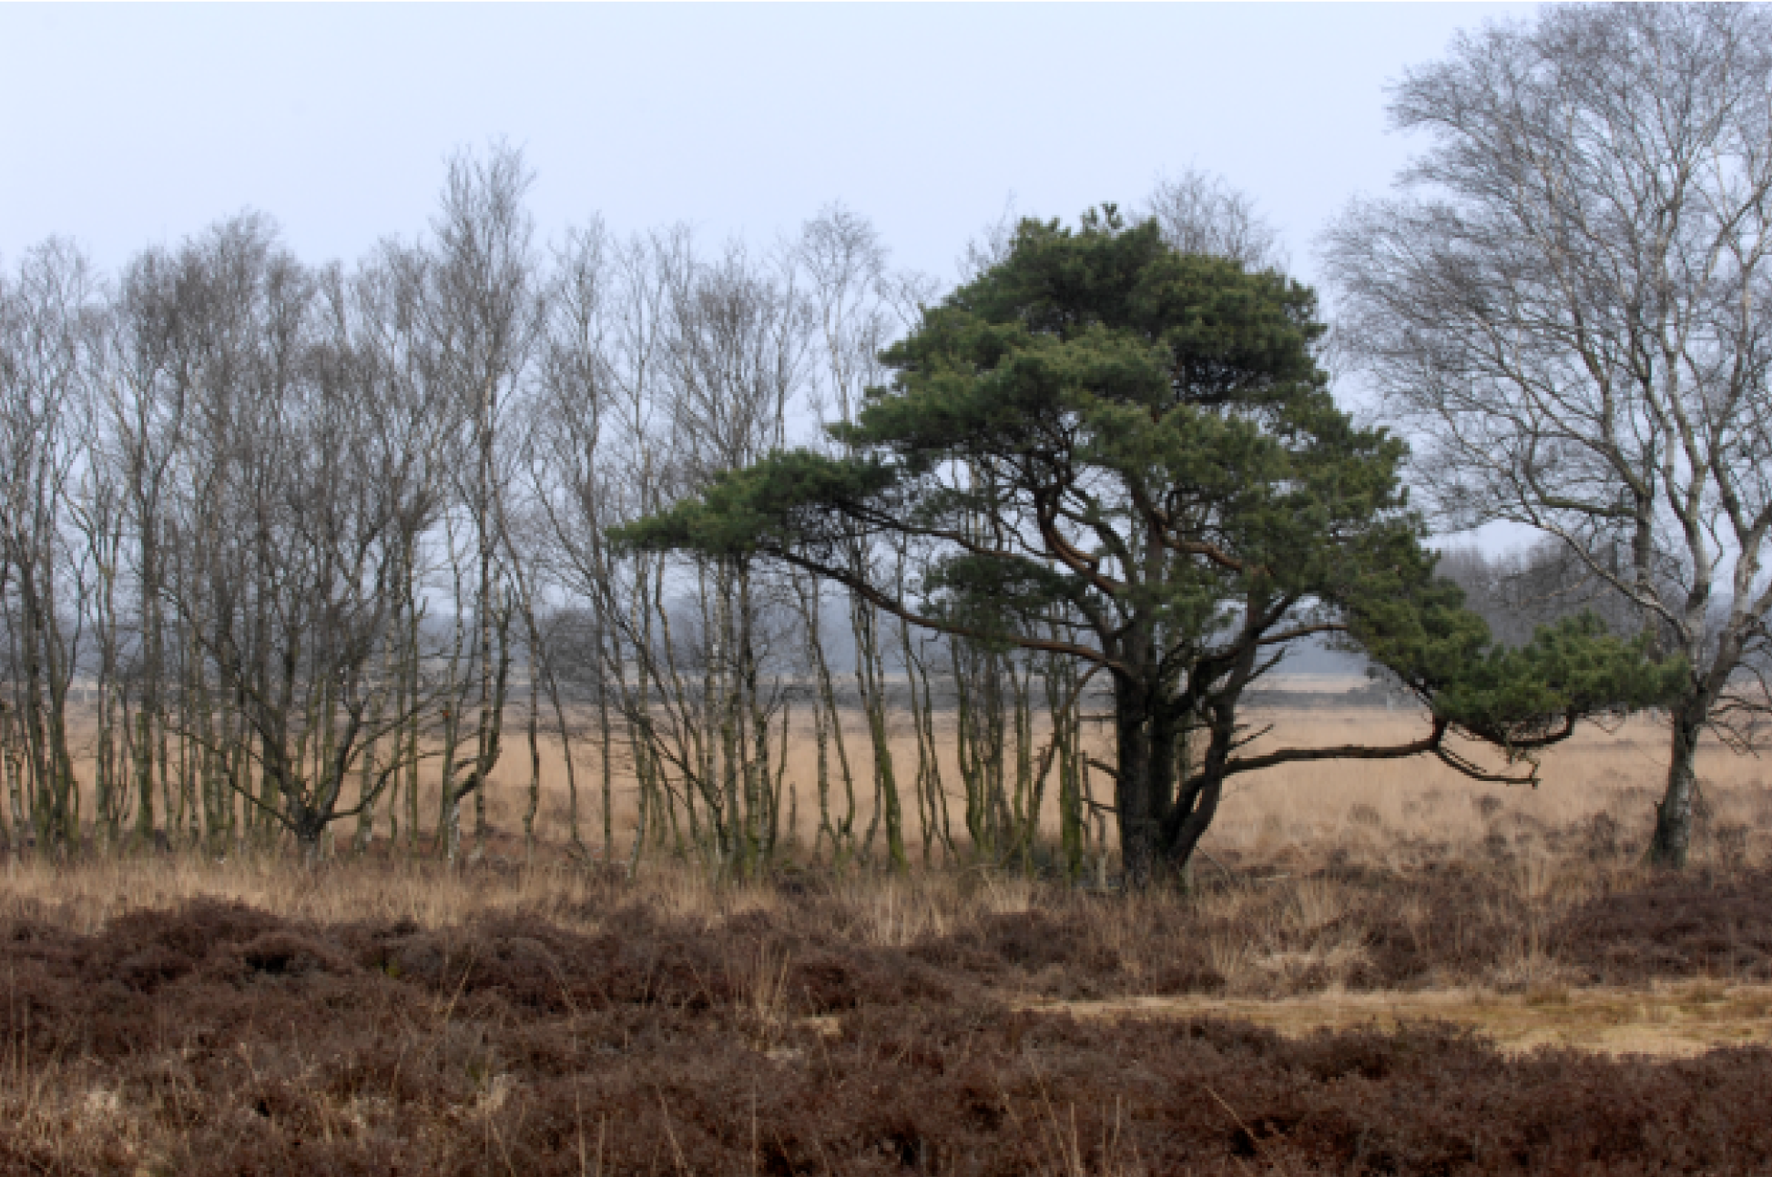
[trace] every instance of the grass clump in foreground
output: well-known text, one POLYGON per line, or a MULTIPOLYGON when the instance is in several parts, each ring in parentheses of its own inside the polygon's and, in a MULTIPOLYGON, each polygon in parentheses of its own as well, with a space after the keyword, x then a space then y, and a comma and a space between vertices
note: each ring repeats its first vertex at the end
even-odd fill
POLYGON ((0 1172, 299 1173, 978 1173, 1756 1171, 1772 1165, 1772 1127, 1756 1110, 1772 1081, 1772 1050, 1749 1044, 1671 1060, 1542 1047, 1521 1053, 1452 1023, 1397 1023, 1380 1012, 1457 991, 1497 1017, 1628 1010, 1695 1023, 1772 983, 1772 875, 1751 869, 1672 879, 1627 869, 1466 863, 1404 874, 1344 865, 1262 883, 1213 882, 1194 896, 1092 897, 970 873, 713 889, 694 873, 661 869, 633 883, 557 868, 446 872, 365 861, 307 873, 286 862, 154 859, 54 867, 12 862, 0 903, 4 1046, 0 1083, 0 1172), (1327 1001, 1374 1015, 1317 1030, 1304 1015, 1263 1027, 1225 1012, 1318 1008, 1327 1001))

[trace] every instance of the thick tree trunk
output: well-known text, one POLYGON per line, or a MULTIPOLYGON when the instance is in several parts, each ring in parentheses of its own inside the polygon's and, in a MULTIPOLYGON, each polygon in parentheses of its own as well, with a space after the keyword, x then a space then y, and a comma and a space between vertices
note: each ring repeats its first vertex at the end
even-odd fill
POLYGON ((1652 863, 1679 869, 1686 865, 1689 854, 1697 789, 1695 759, 1704 719, 1709 710, 1702 699, 1690 699, 1676 707, 1672 714, 1672 744, 1667 783, 1663 798, 1657 808, 1657 821, 1646 859, 1652 863))
POLYGON ((1116 804, 1119 819, 1125 889, 1130 891, 1148 888, 1163 865, 1162 820, 1167 800, 1168 774, 1162 771, 1165 760, 1172 760, 1173 747, 1162 747, 1166 725, 1156 722, 1148 690, 1138 683, 1117 677, 1115 684, 1116 725, 1118 738, 1116 804))
POLYGON ((1147 686, 1116 678, 1115 701, 1119 744, 1116 791, 1126 890, 1146 889, 1163 876, 1181 877, 1216 814, 1235 737, 1232 712, 1227 709, 1213 719, 1201 762, 1191 776, 1182 770, 1181 754, 1188 727, 1178 709, 1147 686))

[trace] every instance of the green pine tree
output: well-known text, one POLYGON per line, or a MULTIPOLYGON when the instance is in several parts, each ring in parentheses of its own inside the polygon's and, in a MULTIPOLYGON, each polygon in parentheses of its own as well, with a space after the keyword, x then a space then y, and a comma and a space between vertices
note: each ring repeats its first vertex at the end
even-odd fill
POLYGON ((1281 275, 1168 248, 1150 222, 1127 227, 1109 205, 1074 228, 1025 220, 1005 260, 924 313, 916 330, 884 354, 895 379, 872 391, 855 425, 839 428, 848 457, 786 451, 721 479, 697 497, 616 533, 626 545, 780 560, 848 585, 883 608, 930 628, 1006 646, 1066 654, 1099 667, 1112 684, 1117 742, 1115 804, 1129 886, 1184 867, 1213 819, 1229 777, 1293 761, 1431 755, 1482 779, 1534 780, 1535 751, 1568 736, 1582 719, 1660 700, 1678 668, 1658 668, 1587 618, 1565 624, 1521 649, 1499 648, 1453 585, 1435 579, 1421 521, 1408 511, 1398 473, 1405 446, 1383 430, 1359 427, 1335 405, 1315 355, 1322 333, 1312 292, 1281 275), (1427 709, 1422 737, 1399 745, 1280 749, 1251 755, 1238 706, 1292 643, 1326 634, 1364 649, 1419 697, 1427 709), (916 600, 859 579, 841 553, 856 536, 906 535, 923 558, 916 600), (1507 766, 1491 771, 1447 743, 1455 735, 1498 747, 1507 766))

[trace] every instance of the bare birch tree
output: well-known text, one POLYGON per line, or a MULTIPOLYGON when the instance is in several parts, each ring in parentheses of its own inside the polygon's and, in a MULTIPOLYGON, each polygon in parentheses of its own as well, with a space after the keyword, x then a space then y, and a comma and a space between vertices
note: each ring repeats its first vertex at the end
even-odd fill
POLYGON ((1769 383, 1768 252, 1772 239, 1772 14, 1757 6, 1654 6, 1548 8, 1532 24, 1496 24, 1456 40, 1446 60, 1408 72, 1393 91, 1393 124, 1428 136, 1428 146, 1403 175, 1398 197, 1357 202, 1327 235, 1327 260, 1345 298, 1347 341, 1393 412, 1426 443, 1415 474, 1456 527, 1507 519, 1555 536, 1594 579, 1631 601, 1666 657, 1685 659, 1690 679, 1671 713, 1671 750, 1649 857, 1682 865, 1691 841, 1699 738, 1707 729, 1744 748, 1766 712, 1765 664, 1772 593, 1764 562, 1772 514, 1772 387, 1769 383))
POLYGON ((457 471, 458 492, 466 513, 466 598, 457 597, 458 616, 471 615, 474 631, 470 676, 454 715, 475 708, 471 751, 456 761, 453 747, 445 753, 443 812, 446 855, 453 860, 459 847, 459 805, 466 798, 475 797, 478 833, 484 833, 484 788, 500 755, 511 652, 510 628, 516 605, 514 583, 500 559, 509 555, 504 515, 511 456, 503 435, 541 324, 542 305, 532 221, 523 202, 533 178, 517 149, 497 142, 482 156, 463 153, 452 159, 435 223, 425 302, 432 347, 432 379, 462 421, 462 458, 457 471))
POLYGON ((84 409, 98 338, 96 277, 83 257, 65 242, 52 241, 27 253, 11 282, 0 276, 0 595, 13 690, 6 706, 5 734, 28 772, 24 798, 38 846, 45 848, 79 842, 80 798, 69 740, 67 705, 76 665, 88 569, 70 544, 74 485, 88 441, 84 409))
POLYGON ((1458 39, 1445 61, 1406 73, 1390 111, 1397 128, 1425 133, 1429 146, 1402 176, 1402 196, 1356 203, 1329 234, 1326 257, 1347 301, 1347 340, 1395 414, 1427 443, 1415 474, 1455 526, 1507 519, 1554 534, 1594 578, 1632 602, 1667 658, 1686 659, 1690 681, 1671 711, 1673 737, 1650 857, 1680 866, 1690 848, 1699 738, 1707 729, 1745 747, 1767 706, 1762 667, 1772 598, 1764 550, 1772 520, 1772 385, 1768 385, 1767 251, 1772 237, 1772 17, 1761 7, 1647 6, 1548 9, 1531 25, 1494 25, 1458 39))
POLYGON ((1143 212, 1158 223, 1165 241, 1179 252, 1215 256, 1237 261, 1249 269, 1284 269, 1288 262, 1275 230, 1264 218, 1249 195, 1230 186, 1223 178, 1192 166, 1178 175, 1160 178, 1143 212))

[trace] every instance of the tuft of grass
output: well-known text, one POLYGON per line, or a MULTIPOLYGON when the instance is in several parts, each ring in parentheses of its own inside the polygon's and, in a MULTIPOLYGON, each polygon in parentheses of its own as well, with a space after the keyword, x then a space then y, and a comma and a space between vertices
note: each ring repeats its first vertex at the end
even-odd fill
POLYGON ((1571 1001, 1571 992, 1567 985, 1552 981, 1537 981, 1528 986, 1524 995, 1526 1005, 1534 1007, 1557 1006, 1568 1006, 1571 1001))

